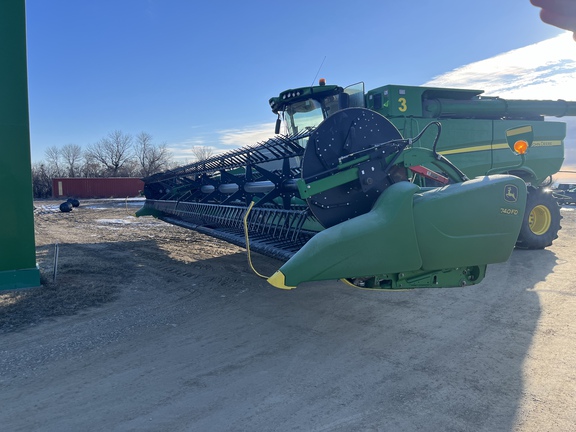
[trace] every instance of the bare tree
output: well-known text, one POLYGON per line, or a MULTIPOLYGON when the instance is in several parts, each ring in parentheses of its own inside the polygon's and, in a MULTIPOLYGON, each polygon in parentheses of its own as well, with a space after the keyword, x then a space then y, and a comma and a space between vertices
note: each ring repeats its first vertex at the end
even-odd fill
POLYGON ((83 163, 80 169, 81 175, 83 177, 98 177, 102 176, 103 166, 86 151, 85 151, 83 155, 83 163))
POLYGON ((86 155, 90 158, 98 162, 104 166, 108 175, 114 177, 120 175, 122 169, 130 165, 130 162, 133 156, 132 151, 132 142, 134 138, 130 135, 117 130, 108 134, 108 136, 93 144, 89 145, 86 151, 86 155))
POLYGON ((49 173, 53 177, 60 177, 64 175, 62 167, 62 162, 61 153, 60 149, 56 146, 52 146, 45 149, 46 165, 48 165, 44 167, 45 171, 49 173))
POLYGON ((43 163, 34 163, 31 168, 32 168, 32 176, 33 196, 36 198, 46 198, 52 196, 52 176, 43 163))
POLYGON ((69 177, 75 177, 79 175, 81 161, 82 155, 82 149, 79 145, 75 144, 68 144, 63 146, 60 152, 64 165, 64 169, 69 177))
POLYGON ((122 177, 136 177, 139 175, 138 168, 138 163, 135 157, 131 157, 119 170, 117 174, 117 176, 122 177))
POLYGON ((141 176, 145 177, 160 171, 168 167, 170 161, 170 157, 166 143, 164 143, 157 145, 152 142, 152 136, 145 132, 141 132, 136 137, 136 141, 134 147, 136 157, 138 161, 138 169, 141 176))
POLYGON ((191 150, 192 153, 196 160, 199 161, 205 160, 211 157, 215 154, 214 148, 213 147, 201 146, 193 146, 191 150))

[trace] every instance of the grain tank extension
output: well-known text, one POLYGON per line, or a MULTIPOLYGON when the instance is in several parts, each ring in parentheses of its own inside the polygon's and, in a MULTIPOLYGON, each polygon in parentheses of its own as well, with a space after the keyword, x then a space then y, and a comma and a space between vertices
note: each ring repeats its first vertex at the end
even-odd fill
POLYGON ((488 264, 506 261, 514 248, 540 249, 550 245, 560 229, 560 211, 554 198, 542 187, 547 178, 559 171, 564 159, 565 123, 544 121, 544 116, 576 116, 576 102, 556 101, 514 101, 482 96, 482 91, 388 85, 364 93, 363 83, 344 88, 322 82, 317 86, 287 90, 269 100, 273 112, 278 115, 276 134, 269 140, 145 178, 146 203, 137 215, 149 215, 245 247, 248 239, 250 249, 286 262, 267 280, 278 288, 292 288, 306 281, 339 279, 358 287, 380 289, 462 286, 481 282, 488 264))

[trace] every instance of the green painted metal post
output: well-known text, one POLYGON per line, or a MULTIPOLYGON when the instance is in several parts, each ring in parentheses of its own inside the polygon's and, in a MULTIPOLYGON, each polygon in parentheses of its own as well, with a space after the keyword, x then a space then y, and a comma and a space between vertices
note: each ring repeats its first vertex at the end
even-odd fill
POLYGON ((0 185, 0 197, 2 204, 0 211, 0 290, 40 286, 40 274, 36 264, 33 209, 28 100, 25 4, 25 0, 1 0, 0 5, 0 185))

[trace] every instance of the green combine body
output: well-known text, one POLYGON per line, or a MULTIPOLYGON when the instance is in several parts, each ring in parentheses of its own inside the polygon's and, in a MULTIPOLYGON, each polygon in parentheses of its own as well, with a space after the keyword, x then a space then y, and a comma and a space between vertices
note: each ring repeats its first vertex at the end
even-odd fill
POLYGON ((576 104, 563 101, 554 101, 506 100, 496 97, 481 97, 482 91, 398 86, 386 86, 368 92, 366 96, 367 107, 387 117, 400 131, 404 136, 414 136, 432 119, 437 119, 442 122, 442 133, 438 145, 438 151, 447 157, 470 177, 480 176, 488 172, 508 172, 510 165, 516 164, 514 154, 510 152, 505 139, 505 130, 522 125, 532 125, 535 134, 534 141, 523 168, 513 173, 524 179, 527 183, 538 185, 560 170, 564 159, 564 148, 563 141, 566 135, 566 123, 545 121, 543 116, 576 116, 576 104))
POLYGON ((273 112, 278 114, 276 135, 268 141, 145 178, 146 203, 137 215, 149 215, 234 243, 286 261, 268 281, 278 288, 292 288, 306 281, 337 279, 361 288, 392 289, 462 286, 481 282, 488 264, 507 260, 514 247, 537 249, 551 245, 560 228, 560 211, 554 197, 542 187, 547 178, 559 171, 564 159, 565 123, 544 121, 545 116, 576 116, 576 102, 556 101, 517 101, 481 96, 483 91, 388 85, 364 93, 363 83, 344 88, 322 83, 318 86, 286 90, 269 101, 273 112))

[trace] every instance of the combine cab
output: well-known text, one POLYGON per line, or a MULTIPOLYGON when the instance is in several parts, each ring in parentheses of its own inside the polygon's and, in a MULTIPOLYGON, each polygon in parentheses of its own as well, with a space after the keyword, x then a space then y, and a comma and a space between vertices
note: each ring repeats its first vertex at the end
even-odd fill
POLYGON ((464 286, 482 281, 487 264, 506 261, 515 245, 524 248, 542 248, 551 244, 559 229, 560 213, 555 199, 538 186, 562 167, 565 123, 545 122, 543 116, 576 115, 576 102, 555 101, 509 101, 481 96, 482 91, 398 86, 381 87, 365 94, 362 83, 344 89, 322 83, 318 86, 287 90, 269 101, 273 112, 278 114, 276 135, 268 141, 145 178, 145 205, 137 214, 148 215, 231 242, 286 262, 268 281, 278 288, 292 288, 305 281, 339 279, 358 287, 380 289, 464 286))

